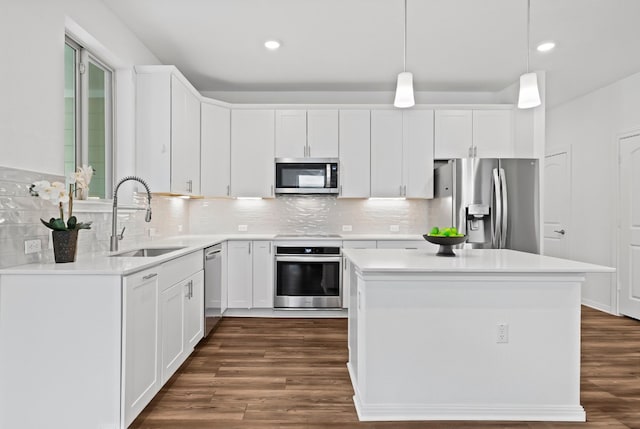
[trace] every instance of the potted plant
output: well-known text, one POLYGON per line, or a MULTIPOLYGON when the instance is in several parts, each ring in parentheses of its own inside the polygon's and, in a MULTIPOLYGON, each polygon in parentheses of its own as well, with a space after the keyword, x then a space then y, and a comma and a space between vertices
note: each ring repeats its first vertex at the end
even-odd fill
MULTIPOLYGON (((86 189, 77 184, 76 176, 86 174, 79 168, 77 172, 70 175, 68 190, 66 185, 60 182, 55 182, 51 183, 45 180, 33 183, 29 188, 31 195, 39 197, 52 203, 58 206, 59 212, 59 218, 50 218, 49 222, 41 218, 41 222, 52 231, 55 263, 75 262, 78 232, 81 229, 91 229, 91 222, 78 222, 77 218, 73 215, 73 194, 80 189, 86 189), (68 204, 68 216, 65 222, 64 204, 68 204)), ((85 179, 84 185, 88 187, 88 184, 85 179)))

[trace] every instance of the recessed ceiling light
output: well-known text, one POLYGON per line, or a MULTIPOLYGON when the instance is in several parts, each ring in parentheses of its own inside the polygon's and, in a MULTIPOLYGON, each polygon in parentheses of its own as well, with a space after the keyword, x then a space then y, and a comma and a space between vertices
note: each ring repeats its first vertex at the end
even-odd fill
POLYGON ((547 52, 555 48, 555 42, 551 41, 547 41, 542 43, 537 46, 537 50, 540 52, 547 52))
POLYGON ((277 50, 281 45, 279 41, 275 40, 267 40, 264 45, 267 49, 272 50, 277 50))

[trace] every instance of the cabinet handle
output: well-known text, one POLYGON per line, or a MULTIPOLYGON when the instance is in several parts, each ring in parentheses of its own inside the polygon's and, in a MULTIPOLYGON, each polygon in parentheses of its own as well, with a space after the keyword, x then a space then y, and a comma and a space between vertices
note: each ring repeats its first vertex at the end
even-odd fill
POLYGON ((311 157, 311 147, 309 144, 307 147, 307 153, 308 157, 311 157))
POLYGON ((275 195, 274 194, 274 185, 271 185, 270 190, 271 188, 271 196, 275 195))
POLYGON ((155 273, 153 273, 143 276, 143 280, 148 280, 157 276, 159 274, 155 273))
POLYGON ((470 146, 468 150, 468 157, 471 157, 469 158, 473 157, 473 148, 470 146))
POLYGON ((229 196, 230 196, 230 185, 227 185, 226 190, 227 188, 226 195, 229 196))
POLYGON ((342 185, 340 185, 339 188, 339 195, 342 195, 342 185))
POLYGON ((192 180, 188 180, 187 183, 187 192, 191 193, 192 191, 192 180))
POLYGON ((193 298, 193 281, 190 281, 190 299, 193 298))
POLYGON ((248 253, 251 254, 251 243, 249 243, 248 246, 248 253))
POLYGON ((473 149, 474 157, 477 157, 477 147, 474 147, 473 149))
POLYGON ((403 196, 407 197, 406 196, 406 185, 404 185, 403 188, 403 196))
POLYGON ((403 186, 401 185, 400 184, 399 191, 400 196, 402 196, 403 186))

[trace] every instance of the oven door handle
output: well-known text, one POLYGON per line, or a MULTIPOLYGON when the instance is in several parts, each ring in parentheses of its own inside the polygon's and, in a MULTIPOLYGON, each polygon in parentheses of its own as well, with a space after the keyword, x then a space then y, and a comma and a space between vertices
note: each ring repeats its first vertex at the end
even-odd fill
POLYGON ((341 262, 342 259, 341 256, 333 256, 329 257, 325 256, 276 256, 276 262, 323 262, 328 263, 337 262, 341 262))

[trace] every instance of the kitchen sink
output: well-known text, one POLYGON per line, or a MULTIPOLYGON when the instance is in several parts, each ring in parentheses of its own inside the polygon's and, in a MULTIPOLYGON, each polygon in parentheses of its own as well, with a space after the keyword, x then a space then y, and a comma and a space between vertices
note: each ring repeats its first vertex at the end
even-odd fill
POLYGON ((144 248, 136 249, 111 255, 109 256, 113 257, 151 257, 158 256, 178 250, 186 248, 184 246, 182 247, 177 247, 155 248, 144 248))

